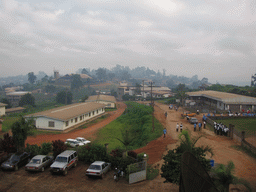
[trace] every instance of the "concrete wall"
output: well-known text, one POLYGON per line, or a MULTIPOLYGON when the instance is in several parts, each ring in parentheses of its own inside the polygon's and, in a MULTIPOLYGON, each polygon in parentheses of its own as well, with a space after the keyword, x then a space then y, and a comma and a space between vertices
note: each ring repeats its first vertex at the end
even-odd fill
POLYGON ((5 115, 5 106, 1 106, 3 107, 0 107, 0 117, 3 115, 5 115))

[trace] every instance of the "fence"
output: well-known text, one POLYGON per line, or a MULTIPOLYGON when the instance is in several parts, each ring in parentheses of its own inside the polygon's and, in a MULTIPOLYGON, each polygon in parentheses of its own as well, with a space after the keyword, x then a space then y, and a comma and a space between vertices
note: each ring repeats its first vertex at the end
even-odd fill
POLYGON ((146 180, 146 174, 147 162, 145 159, 144 161, 132 164, 128 166, 129 181, 129 185, 130 184, 144 180, 146 180))

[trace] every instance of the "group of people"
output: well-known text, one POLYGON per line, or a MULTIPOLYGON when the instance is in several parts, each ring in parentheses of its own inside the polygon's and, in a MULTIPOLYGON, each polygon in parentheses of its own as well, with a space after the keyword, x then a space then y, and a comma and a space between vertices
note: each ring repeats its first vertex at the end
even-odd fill
MULTIPOLYGON (((201 131, 202 126, 203 126, 205 130, 206 126, 206 121, 203 121, 203 125, 200 121, 198 124, 199 131, 201 131)), ((197 123, 194 123, 194 131, 196 131, 197 125, 197 123)))
POLYGON ((169 106, 170 111, 171 110, 174 108, 177 112, 178 108, 177 106, 173 106, 171 103, 169 106))
POLYGON ((230 128, 226 127, 227 126, 221 123, 222 122, 218 123, 214 122, 214 132, 218 135, 223 135, 227 136, 228 135, 229 129, 230 128))
POLYGON ((183 126, 181 122, 179 126, 178 122, 176 126, 176 131, 179 132, 179 128, 181 133, 183 129, 183 126))

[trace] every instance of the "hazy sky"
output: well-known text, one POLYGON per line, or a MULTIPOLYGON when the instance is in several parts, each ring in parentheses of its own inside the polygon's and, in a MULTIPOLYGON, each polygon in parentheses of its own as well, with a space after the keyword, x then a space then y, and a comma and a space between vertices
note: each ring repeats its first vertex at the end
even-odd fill
POLYGON ((207 77, 211 83, 228 83, 232 81, 237 82, 250 82, 250 76, 256 72, 256 0, 56 0, 52 1, 38 0, 0 0, 0 77, 10 76, 32 72, 44 71, 52 76, 54 68, 62 74, 74 73, 80 68, 96 69, 102 67, 110 69, 117 65, 128 66, 132 69, 138 66, 145 66, 156 71, 166 69, 166 74, 180 75, 191 77, 197 74, 199 78, 207 77))

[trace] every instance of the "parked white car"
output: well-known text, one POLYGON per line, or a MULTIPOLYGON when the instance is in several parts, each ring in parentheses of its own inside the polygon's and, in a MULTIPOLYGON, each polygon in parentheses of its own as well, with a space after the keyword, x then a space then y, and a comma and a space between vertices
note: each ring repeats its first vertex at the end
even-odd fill
POLYGON ((103 174, 104 176, 110 169, 111 171, 111 163, 107 163, 103 161, 96 161, 90 165, 86 172, 86 174, 88 177, 91 176, 97 176, 103 178, 103 174))
POLYGON ((72 147, 74 147, 83 146, 84 144, 74 139, 67 139, 65 142, 65 144, 70 145, 72 147))
POLYGON ((85 145, 89 143, 91 143, 91 141, 84 139, 86 138, 81 137, 77 137, 76 140, 84 144, 85 145))

